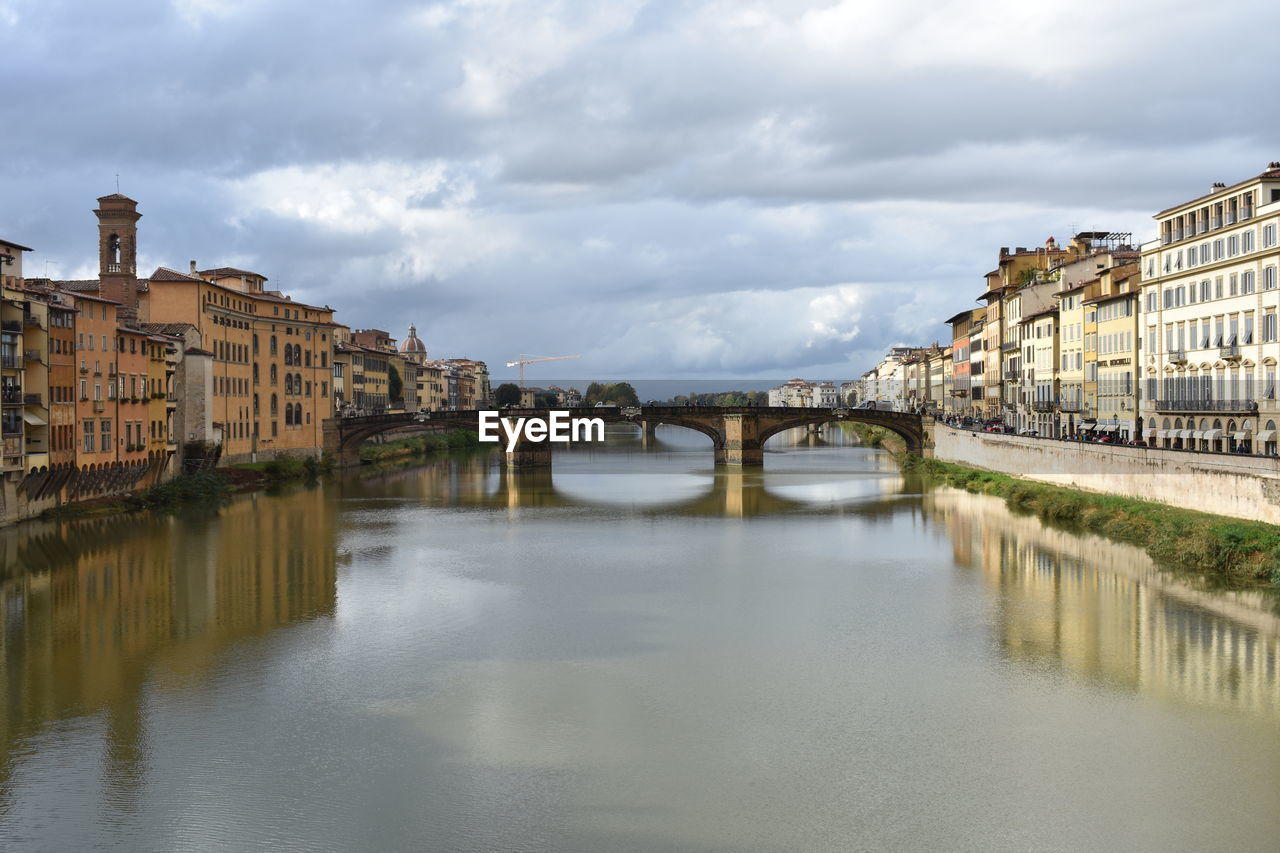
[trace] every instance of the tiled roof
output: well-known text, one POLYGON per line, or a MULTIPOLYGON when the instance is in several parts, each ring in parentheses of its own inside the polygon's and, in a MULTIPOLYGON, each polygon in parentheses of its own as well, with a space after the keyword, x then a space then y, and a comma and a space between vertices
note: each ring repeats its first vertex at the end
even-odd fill
POLYGON ((186 274, 166 267, 161 266, 151 274, 150 279, 157 281, 185 281, 205 283, 204 279, 186 274))
POLYGON ((253 276, 261 279, 265 281, 268 278, 259 273, 241 269, 228 267, 220 267, 211 269, 198 271, 199 275, 203 276, 226 277, 230 276, 237 277, 243 275, 253 276))
POLYGON ((118 192, 112 194, 106 195, 97 199, 99 202, 108 201, 125 201, 137 204, 136 200, 134 200, 118 192))
MULTIPOLYGON (((70 292, 81 293, 97 293, 100 289, 100 281, 96 279, 90 280, 51 281, 51 285, 57 289, 70 292)), ((138 292, 147 292, 149 288, 149 279, 136 279, 138 292)))
POLYGON ((177 322, 163 323, 156 323, 146 322, 137 324, 137 328, 148 333, 170 336, 179 336, 191 329, 195 328, 194 324, 177 322))
POLYGON ((0 239, 0 245, 8 246, 8 247, 25 251, 35 251, 29 247, 2 239, 0 239))

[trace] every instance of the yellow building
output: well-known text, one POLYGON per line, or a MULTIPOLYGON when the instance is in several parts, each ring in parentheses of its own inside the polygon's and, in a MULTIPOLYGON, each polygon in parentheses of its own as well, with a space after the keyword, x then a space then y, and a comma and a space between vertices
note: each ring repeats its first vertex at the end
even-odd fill
POLYGON ((1125 441, 1140 437, 1142 432, 1138 419, 1137 395, 1139 330, 1138 323, 1138 264, 1104 270, 1097 281, 1097 294, 1086 302, 1085 310, 1095 312, 1096 331, 1095 338, 1097 419, 1094 434, 1111 435, 1116 441, 1125 441))
POLYGON ((202 348, 214 354, 211 408, 215 434, 220 434, 223 458, 234 463, 282 453, 318 453, 323 443, 321 423, 332 413, 331 382, 334 322, 332 308, 305 304, 266 288, 266 276, 236 268, 193 269, 189 274, 161 268, 150 276, 148 291, 141 295, 141 311, 150 322, 192 324, 199 333, 202 348))

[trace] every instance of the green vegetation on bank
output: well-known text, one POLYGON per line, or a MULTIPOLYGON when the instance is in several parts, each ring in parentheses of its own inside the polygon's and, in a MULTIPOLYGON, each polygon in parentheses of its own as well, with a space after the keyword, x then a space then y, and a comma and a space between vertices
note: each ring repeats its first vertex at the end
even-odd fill
POLYGON ((838 424, 845 433, 856 436, 864 447, 885 449, 896 457, 905 451, 906 446, 902 439, 892 431, 886 428, 859 422, 842 421, 838 424))
POLYGON ((1265 586, 1280 588, 1280 527, 1259 522, 1240 520, 1131 498, 1087 492, 1055 485, 1033 482, 1002 474, 912 455, 899 456, 903 472, 972 492, 1002 497, 1011 507, 1040 516, 1042 520, 1142 547, 1160 564, 1203 576, 1216 583, 1235 588, 1265 586))
POLYGON ((237 485, 260 480, 272 485, 299 480, 313 480, 333 470, 333 459, 326 454, 319 457, 282 454, 266 461, 233 465, 230 470, 236 472, 247 472, 248 476, 241 474, 237 476, 237 485))
POLYGON ((361 461, 380 462, 426 455, 433 452, 474 448, 480 445, 477 434, 468 430, 451 430, 445 432, 416 436, 380 444, 368 443, 360 448, 361 461))
POLYGON ((168 509, 191 504, 222 505, 232 494, 232 483, 225 473, 214 471, 179 475, 171 480, 155 485, 144 491, 125 496, 125 507, 130 510, 159 509, 168 509))

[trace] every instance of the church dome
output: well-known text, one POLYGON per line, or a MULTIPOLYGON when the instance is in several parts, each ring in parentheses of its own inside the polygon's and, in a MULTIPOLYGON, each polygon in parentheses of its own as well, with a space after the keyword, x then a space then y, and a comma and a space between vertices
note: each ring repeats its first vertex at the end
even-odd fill
POLYGON ((426 355, 426 348, 422 341, 416 336, 416 326, 410 325, 407 338, 403 341, 400 347, 400 352, 404 354, 426 355))

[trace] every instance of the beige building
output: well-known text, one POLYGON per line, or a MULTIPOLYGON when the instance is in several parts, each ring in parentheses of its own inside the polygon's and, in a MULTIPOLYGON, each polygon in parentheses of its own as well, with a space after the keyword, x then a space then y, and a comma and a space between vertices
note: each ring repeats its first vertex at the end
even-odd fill
POLYGON ((1142 246, 1142 362, 1144 434, 1159 445, 1225 452, 1241 445, 1252 452, 1275 452, 1280 409, 1276 402, 1276 368, 1280 353, 1276 327, 1280 298, 1276 274, 1280 263, 1280 163, 1272 162, 1262 173, 1232 185, 1213 184, 1208 193, 1155 214, 1160 237, 1142 246))

